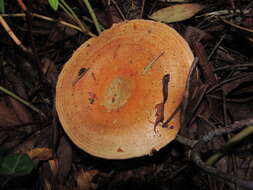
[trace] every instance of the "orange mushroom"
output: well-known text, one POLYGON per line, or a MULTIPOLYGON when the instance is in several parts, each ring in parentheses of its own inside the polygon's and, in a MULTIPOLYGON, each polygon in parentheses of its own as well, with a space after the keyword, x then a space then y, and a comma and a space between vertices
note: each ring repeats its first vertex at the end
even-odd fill
POLYGON ((98 37, 91 38, 82 45, 77 50, 64 67, 59 76, 56 91, 56 106, 59 118, 65 131, 71 140, 80 148, 92 155, 103 158, 110 159, 125 159, 147 155, 162 148, 175 138, 180 126, 179 113, 177 113, 166 129, 161 127, 164 117, 170 116, 175 110, 182 100, 189 68, 193 60, 193 55, 186 41, 173 29, 164 24, 145 20, 133 20, 113 25, 113 27, 105 31, 98 37))

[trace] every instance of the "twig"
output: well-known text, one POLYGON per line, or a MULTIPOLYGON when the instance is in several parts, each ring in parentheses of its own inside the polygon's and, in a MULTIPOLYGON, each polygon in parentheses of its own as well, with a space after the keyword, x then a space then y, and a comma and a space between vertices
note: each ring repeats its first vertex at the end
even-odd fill
POLYGON ((181 102, 172 113, 169 117, 162 125, 163 128, 166 128, 168 124, 180 110, 182 106, 182 102, 181 102))
MULTIPOLYGON (((181 143, 190 147, 193 148, 192 159, 195 164, 203 170, 209 173, 227 181, 233 183, 235 183, 240 186, 245 187, 249 189, 253 189, 253 182, 248 180, 243 179, 218 171, 216 168, 209 166, 202 161, 199 151, 201 147, 210 141, 216 136, 220 136, 228 133, 237 131, 247 126, 252 126, 253 124, 253 119, 247 119, 249 120, 244 120, 236 122, 226 127, 217 129, 211 131, 206 135, 205 135, 198 140, 192 140, 188 138, 177 135, 176 140, 181 143)), ((247 127, 252 129, 246 129, 241 132, 245 135, 240 134, 240 138, 237 136, 236 140, 233 140, 234 143, 239 141, 247 136, 252 133, 253 127, 247 127)))
POLYGON ((219 47, 221 43, 224 39, 226 35, 227 34, 223 34, 219 41, 212 50, 208 57, 208 61, 210 61, 211 58, 216 51, 219 47))
POLYGON ((192 148, 198 143, 198 140, 193 140, 189 138, 185 137, 181 135, 177 135, 175 140, 180 143, 189 147, 192 148))
MULTIPOLYGON (((244 64, 230 65, 225 66, 221 67, 218 68, 213 70, 215 72, 226 70, 235 69, 233 68, 241 67, 253 67, 253 63, 249 64, 244 64)), ((246 69, 248 68, 244 68, 246 69)))
POLYGON ((75 19, 77 18, 78 19, 77 15, 75 13, 64 0, 60 0, 59 5, 63 10, 69 17, 69 18, 73 20, 79 24, 75 19))
POLYGON ((17 2, 23 11, 26 12, 28 10, 26 6, 23 1, 24 0, 17 0, 17 2))
POLYGON ((9 35, 18 46, 25 52, 31 54, 31 50, 30 50, 22 44, 22 43, 14 33, 7 23, 6 22, 2 16, 0 16, 0 22, 3 27, 9 35))
POLYGON ((10 96, 16 100, 20 102, 28 107, 32 110, 38 113, 43 117, 46 117, 46 115, 41 111, 30 103, 19 96, 10 91, 2 86, 0 86, 0 91, 1 91, 6 94, 10 96))
MULTIPOLYGON (((199 141, 199 143, 201 147, 201 145, 206 143, 213 139, 215 136, 219 136, 233 132, 237 131, 247 126, 249 126, 253 125, 253 119, 248 119, 246 120, 239 121, 232 123, 234 124, 229 125, 226 127, 221 128, 213 130, 208 133, 200 138, 199 141)), ((195 145, 198 146, 199 146, 199 145, 195 145)))
POLYGON ((126 18, 122 11, 115 0, 111 0, 116 9, 123 20, 126 20, 126 18))
POLYGON ((203 101, 204 97, 205 99, 206 92, 209 87, 209 84, 204 84, 203 87, 201 94, 200 94, 198 99, 194 106, 191 110, 191 114, 192 114, 190 119, 189 119, 187 124, 186 120, 185 122, 185 126, 186 125, 189 123, 190 124, 195 120, 198 109, 203 101))
POLYGON ((213 167, 207 165, 203 162, 199 153, 195 151, 194 150, 192 158, 195 164, 199 167, 206 172, 218 177, 219 180, 220 178, 229 182, 237 184, 239 186, 244 187, 248 189, 253 189, 253 181, 248 180, 233 176, 222 172, 213 167))
POLYGON ((245 11, 249 9, 251 9, 249 8, 253 5, 253 1, 252 1, 242 10, 245 11))
POLYGON ((217 16, 222 16, 222 17, 226 16, 230 16, 231 17, 237 14, 246 14, 250 13, 250 10, 246 8, 246 10, 245 8, 242 12, 240 9, 231 10, 225 9, 227 10, 221 10, 212 12, 206 13, 202 15, 196 16, 196 18, 199 18, 204 16, 208 18, 217 18, 217 16))
POLYGON ((140 18, 143 18, 144 9, 146 0, 142 0, 142 4, 141 9, 140 18))
POLYGON ((25 6, 24 10, 26 16, 25 16, 27 23, 26 28, 27 26, 27 35, 30 46, 31 47, 32 55, 31 59, 32 59, 34 66, 36 69, 38 73, 39 81, 46 84, 47 82, 40 66, 39 67, 40 59, 38 55, 37 50, 33 36, 32 30, 33 30, 32 26, 32 22, 31 7, 31 2, 32 1, 28 0, 26 2, 28 6, 28 10, 23 2, 23 0, 17 0, 21 2, 21 6, 25 6))
MULTIPOLYGON (((247 97, 245 97, 241 99, 226 98, 226 102, 235 103, 245 103, 253 100, 253 97, 251 96, 249 97, 245 98, 247 97)), ((217 100, 222 100, 222 98, 218 96, 212 95, 208 95, 206 96, 217 100)))
POLYGON ((194 72, 196 69, 199 58, 197 57, 195 57, 190 69, 186 83, 185 92, 183 99, 181 113, 181 121, 180 121, 182 129, 185 130, 186 120, 186 116, 185 118, 186 113, 186 109, 188 105, 189 101, 190 88, 190 84, 192 76, 193 76, 194 72))
POLYGON ((250 126, 244 129, 240 132, 234 136, 225 144, 223 146, 218 152, 214 154, 210 157, 208 159, 206 162, 206 164, 211 165, 217 161, 227 152, 237 144, 241 141, 246 138, 253 133, 253 126, 250 126))
POLYGON ((144 69, 143 74, 144 74, 149 70, 150 70, 153 64, 163 55, 164 55, 165 52, 162 52, 149 63, 148 64, 144 69))
POLYGON ((83 0, 83 1, 85 4, 91 16, 95 26, 98 33, 99 35, 101 32, 101 30, 100 25, 94 12, 89 2, 89 0, 83 0))
POLYGON ((224 124, 226 127, 228 123, 227 108, 227 102, 226 98, 227 94, 226 89, 225 90, 224 86, 222 86, 222 91, 221 89, 222 93, 222 104, 223 112, 224 124))
POLYGON ((218 88, 224 85, 225 84, 230 82, 241 78, 245 78, 253 75, 251 74, 253 73, 248 73, 250 74, 246 74, 242 76, 243 75, 237 76, 236 76, 233 78, 228 79, 221 82, 215 85, 211 88, 207 90, 206 94, 209 94, 218 88))
MULTIPOLYGON (((83 32, 83 30, 79 27, 77 26, 64 21, 59 21, 49 17, 35 13, 32 13, 32 16, 35 17, 45 20, 57 23, 59 23, 73 29, 77 30, 81 32, 83 32)), ((17 13, 15 14, 1 14, 0 16, 5 17, 23 17, 26 15, 23 13, 17 13)), ((87 31, 84 33, 92 37, 95 37, 96 35, 88 31, 87 31)))
POLYGON ((236 24, 225 19, 221 17, 219 17, 220 20, 225 23, 237 29, 251 33, 253 33, 253 29, 247 28, 236 24))
POLYGON ((88 30, 86 25, 82 22, 80 20, 73 10, 70 7, 65 1, 66 0, 61 0, 59 5, 69 17, 79 25, 83 32, 83 33, 87 34, 90 33, 88 30))

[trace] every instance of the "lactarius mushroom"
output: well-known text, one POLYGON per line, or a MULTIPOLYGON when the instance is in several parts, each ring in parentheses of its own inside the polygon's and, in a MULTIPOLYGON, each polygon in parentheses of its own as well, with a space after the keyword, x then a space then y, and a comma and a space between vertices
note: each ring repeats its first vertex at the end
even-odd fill
POLYGON ((59 76, 56 91, 56 106, 60 121, 65 131, 69 137, 78 147, 94 156, 109 159, 125 159, 147 155, 162 148, 174 139, 180 127, 180 115, 179 111, 164 129, 161 124, 172 114, 179 105, 182 100, 189 68, 193 60, 193 55, 186 41, 173 29, 164 24, 145 20, 133 20, 113 25, 112 28, 105 31, 98 37, 91 38, 79 47, 63 68, 59 76))

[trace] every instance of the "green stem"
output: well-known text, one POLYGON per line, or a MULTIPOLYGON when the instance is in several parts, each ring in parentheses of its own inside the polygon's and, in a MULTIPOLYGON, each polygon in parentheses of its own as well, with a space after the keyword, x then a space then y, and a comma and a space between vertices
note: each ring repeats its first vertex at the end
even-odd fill
POLYGON ((207 165, 211 165, 213 164, 220 159, 223 155, 234 147, 234 145, 235 145, 240 142, 247 137, 252 134, 253 134, 253 126, 250 126, 244 129, 240 132, 232 137, 218 152, 214 154, 206 161, 207 165))
POLYGON ((65 1, 66 0, 61 0, 60 4, 59 5, 69 17, 75 21, 80 27, 83 31, 84 33, 88 34, 90 33, 87 29, 86 25, 82 22, 80 20, 75 13, 65 1))
MULTIPOLYGON (((92 37, 95 37, 96 35, 87 30, 85 31, 87 32, 82 31, 84 30, 78 26, 74 25, 64 21, 60 21, 53 19, 53 18, 42 15, 36 13, 32 13, 32 16, 45 20, 53 22, 59 23, 66 26, 79 31, 92 37)), ((25 17, 25 14, 23 13, 17 13, 15 14, 0 14, 0 16, 5 17, 25 17)))
POLYGON ((69 12, 67 8, 66 9, 62 3, 59 3, 59 5, 68 16, 69 18, 75 21, 75 19, 71 13, 69 12))
POLYGON ((43 117, 46 117, 46 115, 41 111, 30 103, 17 95, 5 88, 1 86, 0 87, 0 91, 1 91, 6 94, 18 101, 25 105, 34 111, 38 113, 43 117))
POLYGON ((83 0, 83 1, 85 4, 89 12, 89 13, 91 16, 95 26, 98 33, 99 35, 101 32, 101 30, 100 25, 94 12, 89 2, 89 0, 83 0))

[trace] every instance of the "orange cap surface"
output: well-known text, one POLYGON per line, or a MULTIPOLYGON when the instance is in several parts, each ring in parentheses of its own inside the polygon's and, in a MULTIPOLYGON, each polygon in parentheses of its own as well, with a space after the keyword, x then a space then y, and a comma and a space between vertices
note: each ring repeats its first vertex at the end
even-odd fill
POLYGON ((111 29, 106 30, 98 37, 91 38, 79 47, 69 61, 65 64, 63 69, 59 76, 56 91, 56 108, 62 125, 69 138, 80 148, 94 156, 110 159, 123 159, 137 157, 150 154, 155 150, 157 151, 166 145, 175 138, 180 126, 180 113, 177 113, 166 129, 162 128, 160 122, 155 129, 155 124, 159 116, 159 108, 162 101, 164 104, 164 118, 167 119, 175 110, 182 100, 188 73, 193 57, 191 50, 185 40, 173 29, 164 24, 145 20, 133 20, 114 25, 111 29), (168 96, 167 100, 163 102, 164 98, 163 90, 168 83, 168 96), (163 83, 164 76, 169 76, 170 81, 166 84, 163 83))

